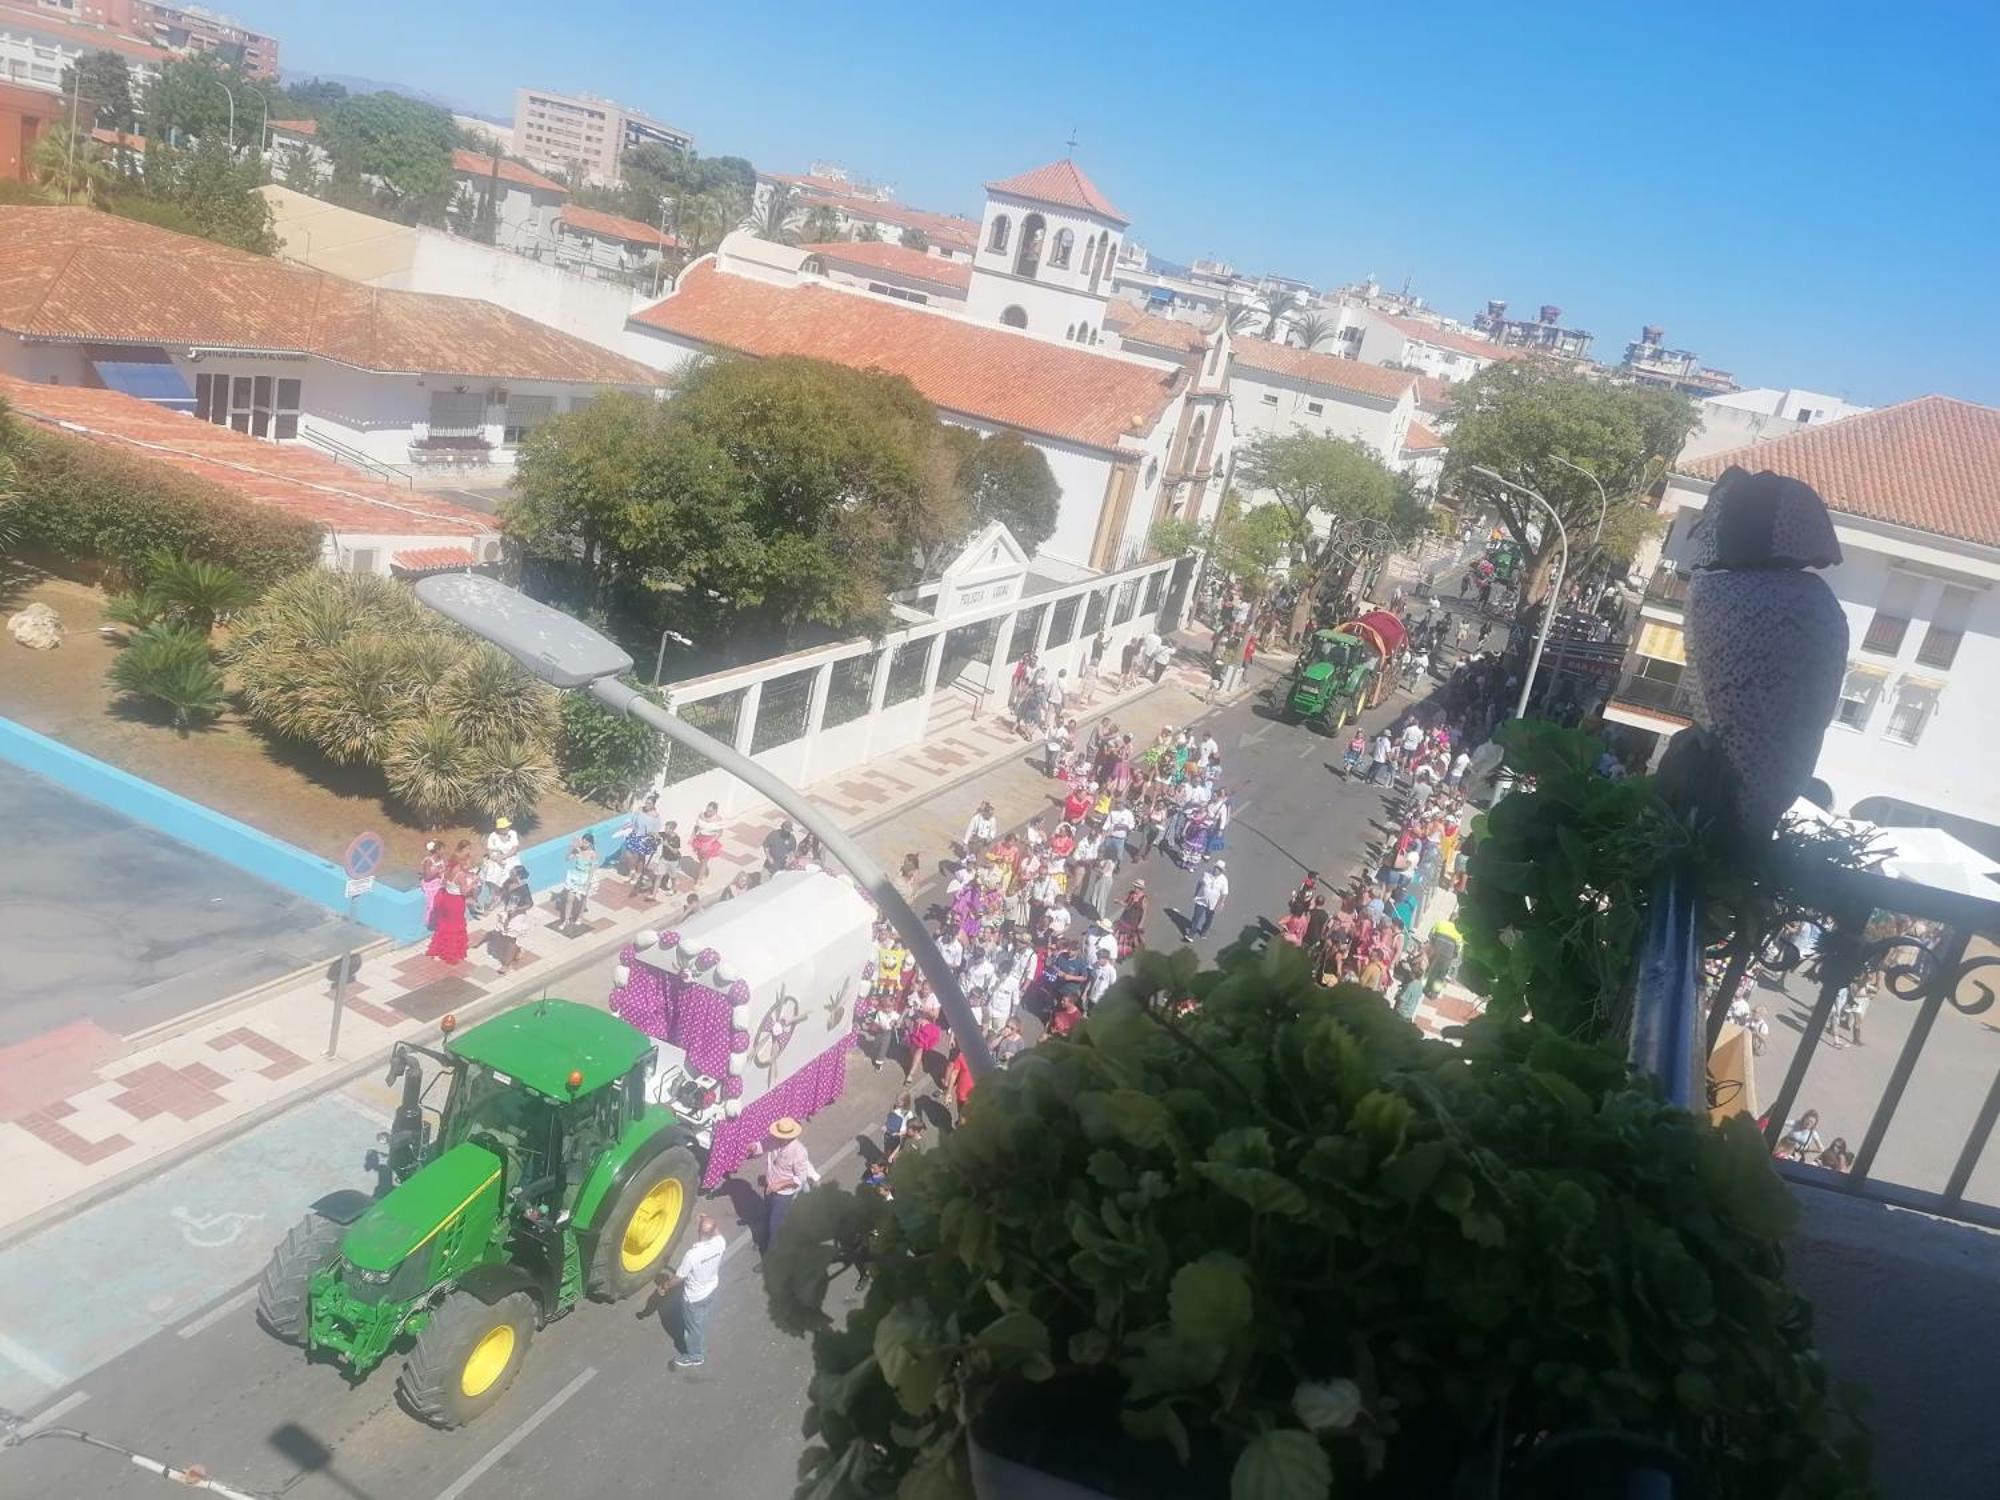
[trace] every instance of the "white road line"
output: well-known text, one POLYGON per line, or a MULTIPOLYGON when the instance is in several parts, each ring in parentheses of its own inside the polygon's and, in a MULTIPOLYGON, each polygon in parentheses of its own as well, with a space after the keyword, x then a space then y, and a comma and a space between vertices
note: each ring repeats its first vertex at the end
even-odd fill
POLYGON ((490 1450, 455 1482, 438 1496, 436 1500, 456 1500, 570 1399, 599 1372, 593 1367, 587 1367, 490 1450))
POLYGON ((379 1128, 386 1128, 393 1123, 391 1115, 347 1094, 344 1089, 336 1089, 326 1096, 332 1102, 369 1121, 379 1128))
POLYGON ((33 1415, 23 1427, 23 1435, 32 1435, 54 1424, 61 1418, 89 1399, 88 1392, 80 1389, 74 1391, 33 1415))
POLYGON ((192 1338, 237 1312, 254 1301, 259 1288, 253 1284, 236 1294, 217 1304, 179 1328, 176 1335, 183 1339, 192 1338))
POLYGON ((0 1357, 51 1389, 60 1389, 70 1383, 70 1377, 4 1332, 0 1332, 0 1357))

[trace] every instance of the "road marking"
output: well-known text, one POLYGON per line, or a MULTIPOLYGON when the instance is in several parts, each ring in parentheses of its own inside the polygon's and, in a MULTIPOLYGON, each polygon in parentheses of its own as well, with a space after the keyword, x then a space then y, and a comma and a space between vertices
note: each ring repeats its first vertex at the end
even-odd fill
POLYGON ((586 1367, 558 1392, 527 1418, 520 1425, 438 1496, 436 1500, 456 1500, 517 1446, 531 1435, 542 1423, 586 1385, 599 1372, 593 1367, 586 1367))
POLYGON ((53 1424, 89 1399, 88 1392, 78 1389, 36 1413, 29 1419, 22 1430, 24 1436, 30 1436, 53 1424))
POLYGON ((183 1339, 192 1338, 253 1302, 257 1296, 258 1286, 254 1283, 236 1294, 217 1304, 179 1328, 176 1333, 183 1339))
POLYGON ((324 1096, 330 1101, 367 1120, 378 1127, 389 1127, 393 1122, 391 1115, 347 1094, 343 1088, 324 1096))
POLYGON ((70 1383, 70 1377, 25 1346, 3 1332, 0 1332, 0 1357, 51 1389, 60 1389, 70 1383))

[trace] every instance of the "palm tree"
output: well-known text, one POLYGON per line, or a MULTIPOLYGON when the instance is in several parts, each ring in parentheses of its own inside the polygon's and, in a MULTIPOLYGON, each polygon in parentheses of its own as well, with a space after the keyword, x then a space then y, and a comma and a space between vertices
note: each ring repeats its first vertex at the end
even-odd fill
POLYGON ((878 224, 872 221, 863 221, 857 228, 853 236, 854 241, 866 243, 880 243, 883 237, 878 224))
POLYGON ((473 799, 476 781, 465 741, 449 718, 428 715, 404 726, 394 737, 382 759, 382 771, 391 792, 427 823, 435 827, 467 806, 473 799))
POLYGON ((815 204, 807 210, 801 228, 801 238, 808 243, 826 243, 836 241, 842 237, 841 221, 838 213, 830 204, 815 204))
POLYGON ((227 701, 223 680, 211 657, 205 635, 181 626, 157 625, 137 634, 112 665, 110 679, 121 694, 157 702, 169 711, 174 726, 184 737, 192 726, 212 720, 221 713, 227 701))
POLYGON ((32 161, 35 178, 42 185, 44 196, 59 202, 93 205, 112 184, 113 175, 105 163, 100 146, 83 131, 72 132, 67 125, 60 125, 42 135, 35 146, 32 161))
POLYGON ((1231 303, 1227 305, 1224 321, 1227 331, 1233 335, 1245 332, 1257 321, 1258 315, 1257 310, 1249 304, 1231 303))
POLYGON ((1301 347, 1309 351, 1336 334, 1338 330, 1337 320, 1329 318, 1317 312, 1307 311, 1292 321, 1291 331, 1299 337, 1301 347))
POLYGON ((1280 327, 1300 305, 1301 300, 1297 293, 1283 288, 1274 288, 1263 294, 1259 305, 1265 319, 1264 338, 1274 342, 1278 340, 1280 327))
POLYGON ((777 244, 796 244, 799 238, 798 229, 804 210, 797 189, 790 184, 773 182, 769 184, 759 207, 754 202, 752 209, 739 226, 760 238, 777 244))
POLYGON ((469 801, 488 817, 520 817, 559 784, 556 769, 543 741, 528 739, 507 739, 476 746, 467 755, 471 786, 469 801))
POLYGON ((150 576, 142 592, 156 602, 159 611, 207 637, 216 625, 252 604, 257 597, 255 587, 233 568, 190 557, 184 552, 157 551, 149 561, 150 576))
POLYGON ((682 199, 677 206, 676 221, 680 237, 692 255, 698 256, 715 250, 725 235, 732 220, 724 203, 713 194, 693 194, 682 199))
POLYGON ((435 709, 454 723, 469 744, 483 747, 513 743, 546 744, 555 731, 556 693, 527 674, 514 660, 490 645, 479 643, 460 653, 435 695, 435 709))

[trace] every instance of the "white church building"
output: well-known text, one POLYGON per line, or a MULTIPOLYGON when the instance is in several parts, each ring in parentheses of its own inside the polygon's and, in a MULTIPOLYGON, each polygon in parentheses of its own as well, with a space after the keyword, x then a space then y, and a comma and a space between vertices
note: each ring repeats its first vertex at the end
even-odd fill
POLYGON ((990 184, 964 296, 922 304, 829 266, 824 245, 804 251, 737 233, 682 273, 671 293, 630 316, 623 352, 667 371, 703 355, 808 356, 905 376, 936 408, 941 419, 982 432, 1015 431, 1044 454, 1062 492, 1056 530, 1035 552, 1038 572, 1076 578, 1129 565, 1147 555, 1151 527, 1169 514, 1199 520, 1218 504, 1234 435, 1221 398, 1229 367, 1226 332, 1204 334, 1199 348, 1121 341, 1109 318, 1111 271, 1128 222, 1073 161, 1063 160, 990 184))

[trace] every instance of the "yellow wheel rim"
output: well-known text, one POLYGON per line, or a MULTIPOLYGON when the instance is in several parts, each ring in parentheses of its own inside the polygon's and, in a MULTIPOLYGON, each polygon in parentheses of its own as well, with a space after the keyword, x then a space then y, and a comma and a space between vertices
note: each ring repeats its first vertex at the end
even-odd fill
POLYGON ((488 1330, 475 1345, 465 1361, 461 1375, 461 1389, 467 1397, 481 1396, 498 1381, 509 1365, 516 1345, 516 1333, 511 1325, 503 1323, 488 1330))
POLYGON ((683 1187, 678 1179, 669 1177, 654 1185, 636 1207, 629 1220, 621 1242, 621 1263, 626 1272, 636 1273, 647 1269, 665 1249, 679 1223, 683 1208, 683 1187))

